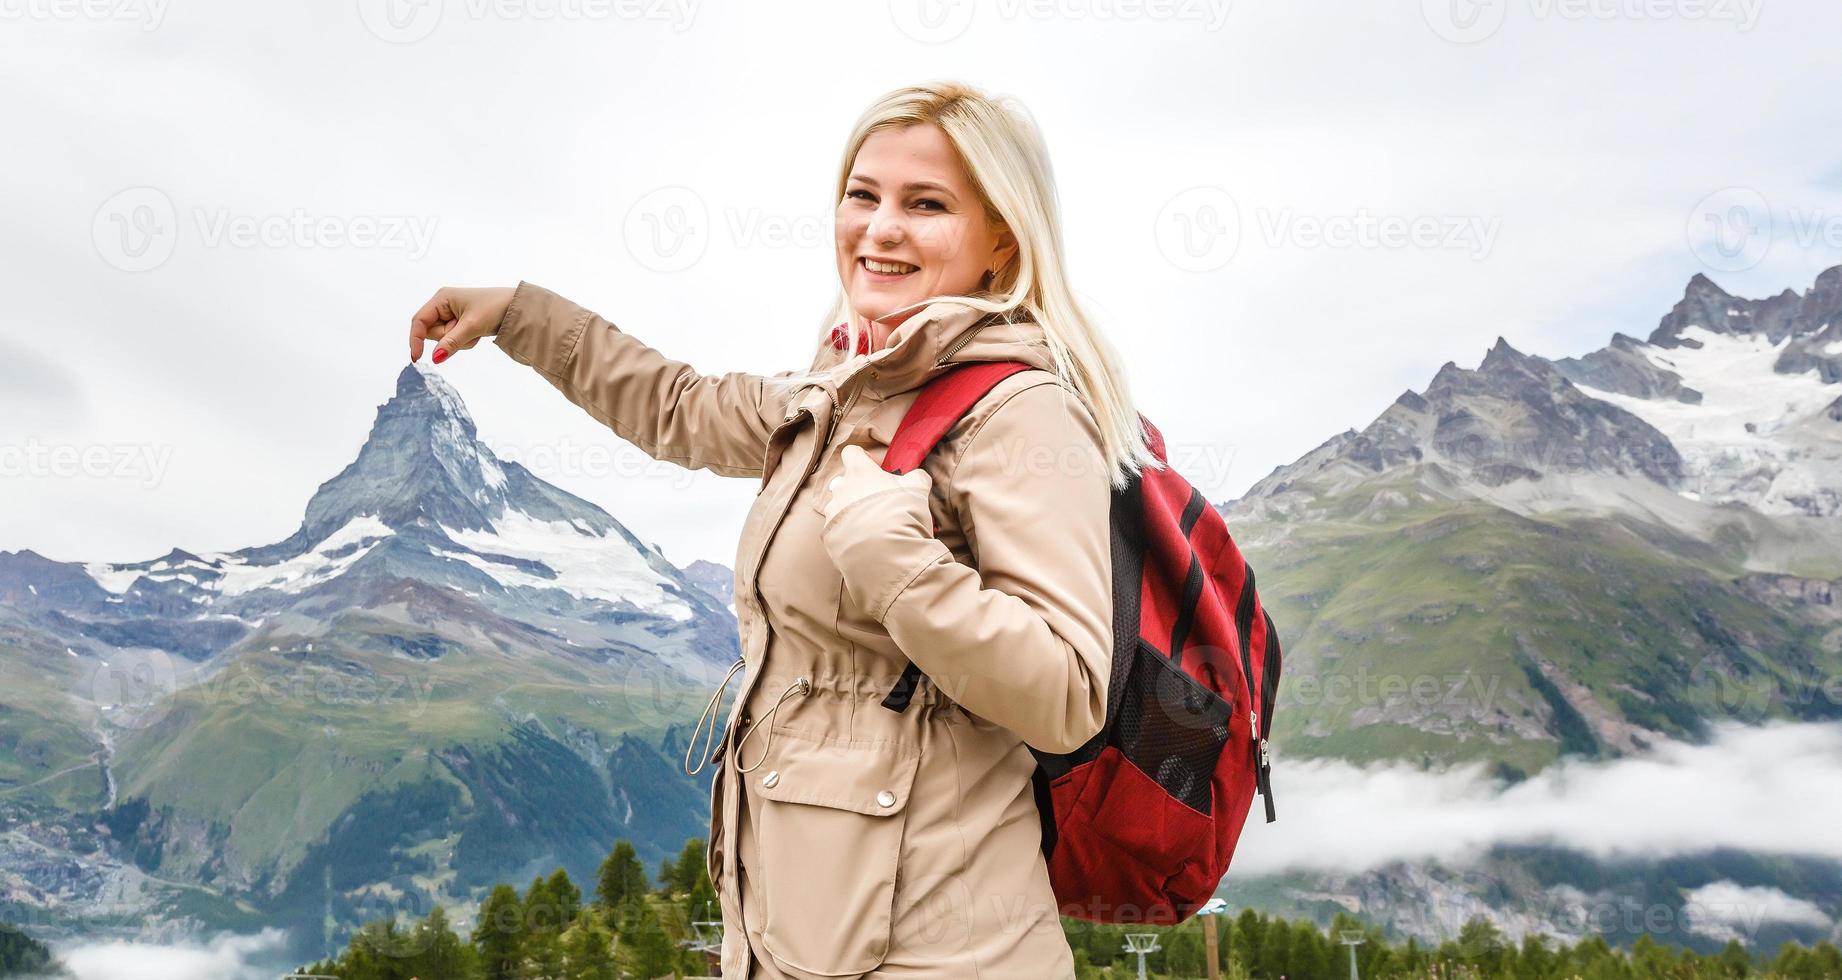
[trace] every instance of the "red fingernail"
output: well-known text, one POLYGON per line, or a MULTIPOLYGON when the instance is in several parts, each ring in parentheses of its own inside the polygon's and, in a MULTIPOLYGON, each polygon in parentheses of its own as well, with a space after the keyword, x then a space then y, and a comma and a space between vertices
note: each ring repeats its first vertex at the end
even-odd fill
POLYGON ((445 360, 449 353, 446 348, 437 348, 432 355, 432 363, 439 364, 445 360))

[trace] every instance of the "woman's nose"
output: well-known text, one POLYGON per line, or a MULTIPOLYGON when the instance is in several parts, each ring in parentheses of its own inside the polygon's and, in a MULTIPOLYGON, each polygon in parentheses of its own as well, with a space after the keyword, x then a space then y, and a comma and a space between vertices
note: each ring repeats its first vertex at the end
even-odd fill
POLYGON ((877 245, 889 246, 899 244, 907 238, 905 216, 897 209, 887 209, 879 207, 872 215, 865 229, 868 241, 877 245))

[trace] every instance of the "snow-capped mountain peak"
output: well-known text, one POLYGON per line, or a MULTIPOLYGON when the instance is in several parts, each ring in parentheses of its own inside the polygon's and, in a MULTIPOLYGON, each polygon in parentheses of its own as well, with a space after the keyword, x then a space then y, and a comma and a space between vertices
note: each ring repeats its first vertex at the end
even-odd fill
MULTIPOLYGON (((723 656, 722 644, 733 644, 731 611, 600 507, 543 481, 517 463, 501 460, 482 442, 458 393, 442 378, 411 364, 398 374, 393 395, 379 407, 369 434, 352 462, 313 492, 298 530, 282 541, 232 552, 198 553, 175 548, 158 558, 132 563, 57 563, 29 553, 0 553, 0 591, 15 577, 27 603, 69 609, 109 618, 142 617, 133 631, 148 645, 159 646, 172 620, 256 628, 275 613, 299 609, 313 618, 334 611, 400 605, 404 582, 484 605, 504 622, 556 622, 528 636, 552 636, 565 647, 605 648, 631 622, 652 624, 617 644, 634 649, 658 647, 667 663, 693 670, 696 661, 723 656)), ((204 652, 224 634, 187 646, 186 655, 204 652)))
POLYGON ((1397 467, 1430 464, 1437 487, 1484 497, 1509 507, 1606 509, 1633 506, 1646 517, 1702 527, 1682 506, 1738 506, 1765 516, 1832 517, 1842 513, 1842 344, 1842 266, 1822 272, 1811 289, 1755 300, 1732 296, 1702 274, 1691 278, 1681 299, 1644 342, 1617 332, 1605 347, 1585 355, 1553 360, 1519 351, 1500 336, 1474 371, 1447 362, 1422 393, 1405 392, 1364 430, 1344 432, 1257 483, 1233 507, 1298 513, 1301 500, 1345 489, 1397 467))

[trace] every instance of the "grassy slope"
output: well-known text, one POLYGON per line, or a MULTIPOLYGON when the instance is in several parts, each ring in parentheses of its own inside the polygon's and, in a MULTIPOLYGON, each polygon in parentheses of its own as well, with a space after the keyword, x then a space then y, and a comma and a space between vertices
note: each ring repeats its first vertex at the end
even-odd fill
POLYGON ((106 787, 99 757, 100 744, 94 732, 94 711, 79 705, 63 693, 77 684, 77 660, 65 653, 63 647, 40 635, 12 628, 0 628, 0 804, 53 807, 60 809, 92 809, 106 802, 106 787))
POLYGON ((430 754, 461 746, 485 756, 520 722, 533 721, 560 739, 569 731, 592 733, 605 743, 628 731, 655 742, 660 724, 678 720, 697 692, 668 689, 662 705, 648 686, 643 696, 610 683, 605 667, 510 659, 490 653, 462 652, 430 662, 378 654, 339 655, 337 643, 320 643, 321 652, 305 662, 274 652, 250 652, 211 682, 179 693, 162 719, 124 741, 120 758, 123 798, 145 798, 156 811, 166 806, 185 817, 227 829, 227 837, 189 855, 171 848, 166 857, 192 867, 202 866, 212 846, 222 846, 228 865, 257 873, 292 868, 363 795, 433 778, 444 778, 430 754))
POLYGON ((1751 600, 1732 583, 1740 571, 1729 559, 1693 542, 1650 540, 1610 520, 1532 520, 1480 502, 1456 502, 1420 494, 1409 469, 1370 482, 1344 497, 1316 501, 1329 518, 1283 525, 1248 519, 1232 522, 1279 626, 1288 656, 1276 717, 1279 744, 1287 753, 1355 759, 1408 759, 1433 764, 1488 758, 1530 772, 1553 760, 1563 750, 1605 751, 1551 683, 1542 683, 1537 657, 1585 686, 1597 711, 1674 735, 1695 736, 1705 719, 1737 710, 1778 717, 1801 710, 1789 698, 1721 698, 1704 682, 1712 667, 1756 671, 1761 693, 1825 670, 1832 676, 1842 665, 1823 661, 1812 626, 1751 600), (1464 678, 1459 698, 1438 695, 1423 709, 1381 708, 1379 714, 1405 723, 1373 722, 1380 699, 1358 697, 1353 681, 1367 675, 1373 692, 1384 676, 1410 686, 1415 680, 1464 678), (1332 677, 1352 682, 1348 698, 1316 693, 1336 690, 1332 677))

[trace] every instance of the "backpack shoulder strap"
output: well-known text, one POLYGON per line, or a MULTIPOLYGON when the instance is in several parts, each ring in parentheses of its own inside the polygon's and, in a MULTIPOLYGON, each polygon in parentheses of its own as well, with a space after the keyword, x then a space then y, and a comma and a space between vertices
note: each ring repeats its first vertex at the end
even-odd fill
MULTIPOLYGON (((971 362, 955 367, 929 382, 904 414, 884 456, 882 466, 886 471, 900 475, 917 467, 956 423, 1003 379, 1019 372, 1034 369, 1033 365, 1014 361, 971 362)), ((881 705, 899 713, 906 711, 922 675, 921 669, 911 659, 881 705)))
POLYGON ((1031 364, 1015 361, 969 362, 951 369, 928 383, 903 416, 882 461, 883 470, 899 475, 911 471, 920 464, 952 427, 982 398, 1007 376, 1035 368, 1031 364))

